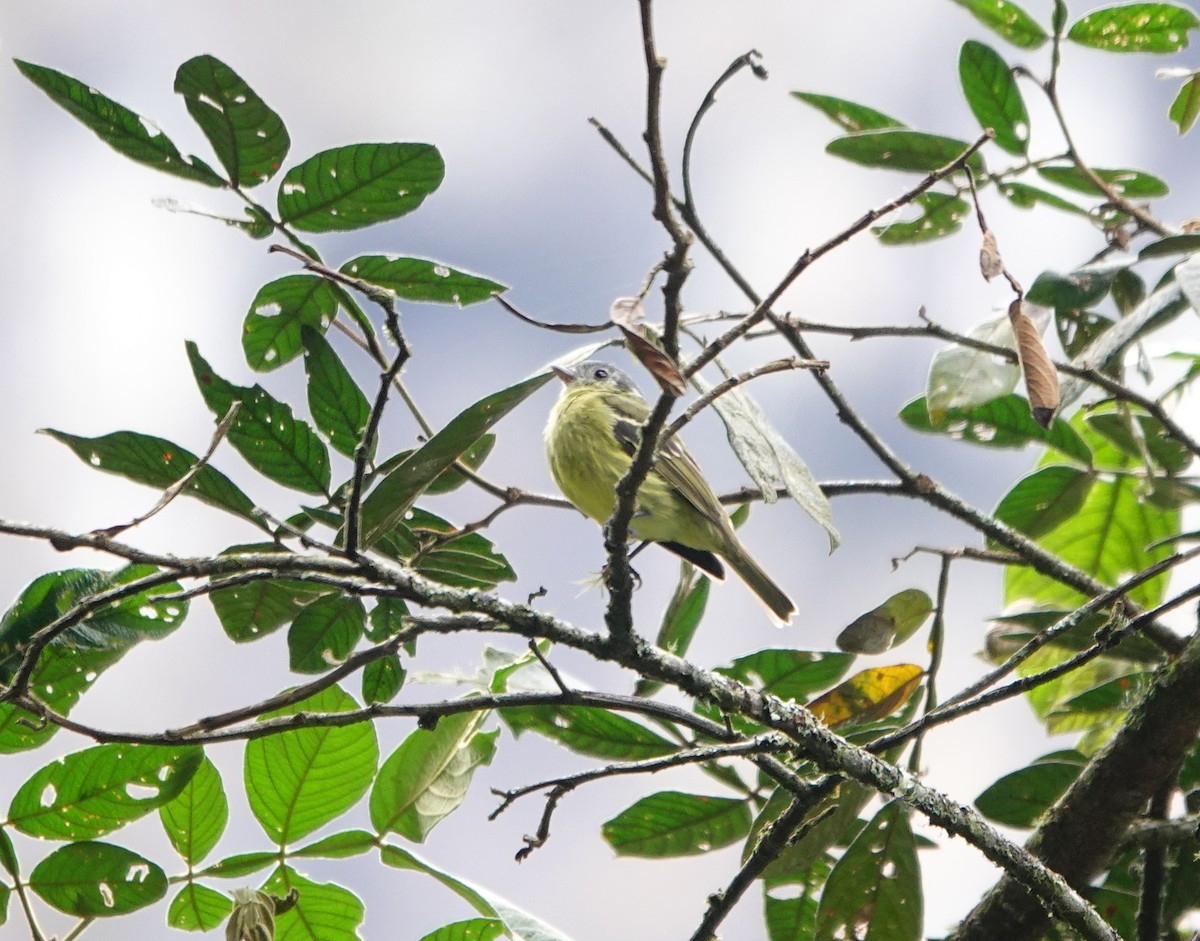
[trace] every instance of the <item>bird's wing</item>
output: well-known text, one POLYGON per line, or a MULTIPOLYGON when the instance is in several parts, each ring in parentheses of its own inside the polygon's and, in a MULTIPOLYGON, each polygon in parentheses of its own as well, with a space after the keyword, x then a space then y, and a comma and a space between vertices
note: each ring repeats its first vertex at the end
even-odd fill
MULTIPOLYGON (((728 516, 704 478, 697 464, 677 437, 673 437, 661 445, 654 469, 665 481, 702 515, 722 531, 729 527, 728 516)), ((609 405, 614 414, 613 433, 624 452, 632 458, 640 444, 642 424, 649 417, 650 407, 643 401, 623 397, 618 401, 609 400, 609 405)))

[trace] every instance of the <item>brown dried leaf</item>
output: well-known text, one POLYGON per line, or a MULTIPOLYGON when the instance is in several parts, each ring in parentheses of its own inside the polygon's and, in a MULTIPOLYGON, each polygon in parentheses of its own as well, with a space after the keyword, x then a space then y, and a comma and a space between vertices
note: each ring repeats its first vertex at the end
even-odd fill
POLYGON ((1033 417, 1044 429, 1049 427, 1061 404, 1058 373, 1036 327, 1024 309, 1021 300, 1014 300, 1009 309, 1009 316, 1016 342, 1016 348, 1033 417))
POLYGON ((686 383, 677 364, 662 348, 658 338, 644 323, 645 312, 639 298, 618 298, 610 307, 610 320, 618 326, 625 338, 628 349, 640 361, 656 380, 662 390, 678 396, 683 394, 687 388, 686 383))
POLYGON ((985 279, 989 281, 1003 272, 1003 264, 994 235, 990 229, 984 229, 983 238, 979 256, 981 273, 985 279))

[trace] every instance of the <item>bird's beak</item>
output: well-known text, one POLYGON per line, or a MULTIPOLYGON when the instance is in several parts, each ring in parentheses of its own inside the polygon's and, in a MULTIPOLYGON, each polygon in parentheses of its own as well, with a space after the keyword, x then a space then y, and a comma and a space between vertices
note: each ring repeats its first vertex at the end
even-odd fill
POLYGON ((565 384, 570 384, 575 381, 576 377, 573 372, 557 365, 552 365, 550 368, 557 377, 565 384))

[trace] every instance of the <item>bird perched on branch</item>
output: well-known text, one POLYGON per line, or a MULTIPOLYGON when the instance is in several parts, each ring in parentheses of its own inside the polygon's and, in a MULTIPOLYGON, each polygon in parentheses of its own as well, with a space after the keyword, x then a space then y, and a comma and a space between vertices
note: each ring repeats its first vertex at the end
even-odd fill
MULTIPOLYGON (((629 469, 641 439, 641 429, 652 410, 627 374, 609 363, 588 361, 570 368, 552 367, 565 386, 545 428, 545 444, 551 472, 561 491, 576 508, 603 525, 615 510, 617 485, 629 469)), ((732 522, 697 465, 676 436, 661 444, 656 459, 638 492, 629 531, 637 538, 659 543, 719 580, 724 577, 722 557, 781 624, 790 621, 796 606, 751 557, 737 539, 732 522)))

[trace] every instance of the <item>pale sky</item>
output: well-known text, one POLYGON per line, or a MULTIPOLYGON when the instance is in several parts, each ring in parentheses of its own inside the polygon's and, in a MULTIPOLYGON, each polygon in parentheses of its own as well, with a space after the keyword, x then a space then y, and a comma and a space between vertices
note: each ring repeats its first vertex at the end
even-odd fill
MULTIPOLYGON (((150 490, 91 471, 39 427, 96 436, 122 427, 164 436, 200 453, 213 427, 188 371, 183 342, 193 338, 221 375, 303 402, 301 366, 253 377, 240 353, 239 326, 260 283, 296 270, 292 262, 220 224, 155 209, 152 199, 169 196, 217 211, 237 211, 233 198, 135 165, 110 150, 23 78, 7 59, 25 59, 72 74, 159 124, 183 150, 208 158, 207 144, 171 88, 177 65, 202 52, 225 60, 284 118, 292 138, 289 165, 328 147, 364 141, 423 141, 437 145, 447 164, 446 182, 415 214, 391 224, 317 240, 333 264, 366 250, 428 256, 511 285, 510 301, 543 320, 600 321, 614 298, 634 292, 668 244, 649 214, 650 192, 587 124, 594 115, 641 158, 645 84, 635 3, 600 2, 230 2, 194 6, 117 0, 102 5, 49 0, 0 9, 0 198, 7 312, 1 319, 0 516, 84 531, 136 516, 157 499, 150 490)), ((737 55, 759 49, 770 81, 738 76, 706 119, 695 153, 697 201, 712 233, 765 294, 800 253, 906 189, 916 178, 850 166, 823 154, 837 128, 787 94, 799 88, 859 100, 923 130, 970 139, 979 131, 957 87, 958 45, 973 37, 1044 76, 1047 54, 1008 47, 948 0, 728 4, 666 0, 657 6, 658 44, 667 61, 663 125, 674 161, 693 112, 711 83, 737 55)), ((563 801, 550 842, 519 867, 510 860, 542 811, 532 798, 489 825, 490 787, 509 788, 587 765, 528 735, 515 744, 505 733, 495 765, 479 770, 471 798, 418 849, 432 861, 499 892, 574 938, 689 936, 711 894, 737 871, 735 851, 675 862, 613 859, 598 826, 651 788, 717 792, 699 775, 602 782, 563 801)), ((978 545, 970 533, 915 503, 854 496, 833 504, 845 546, 830 558, 821 531, 792 504, 754 510, 744 541, 801 605, 795 625, 776 632, 735 581, 716 589, 693 656, 707 666, 768 645, 828 650, 842 626, 898 589, 935 589, 937 561, 919 557, 894 572, 890 561, 915 545, 978 545)), ((921 248, 884 248, 864 234, 815 265, 776 308, 830 323, 915 323, 922 304, 932 319, 965 332, 1010 298, 977 275, 978 237, 968 234, 921 248)), ((202 601, 172 639, 136 650, 86 697, 78 715, 119 728, 172 726, 289 685, 282 635, 254 647, 233 648, 202 601)), ((1193 57, 1114 56, 1068 47, 1062 89, 1080 147, 1097 166, 1138 166, 1169 178, 1177 187, 1158 212, 1176 223, 1196 214, 1195 139, 1180 140, 1165 115, 1175 87, 1152 77, 1156 67, 1195 63, 1193 57)), ((416 354, 405 375, 434 425, 578 344, 575 338, 529 330, 491 303, 466 308, 410 307, 403 323, 416 354)), ((986 452, 904 431, 894 413, 923 390, 932 342, 853 343, 813 337, 849 397, 908 459, 986 510, 1036 458, 1032 453, 986 452)), ((577 586, 602 564, 599 530, 574 513, 532 508, 507 514, 490 533, 522 577, 501 591, 517 600, 546 585, 548 609, 594 628, 603 599, 577 586)), ((968 802, 999 774, 1068 742, 1047 740, 1020 701, 932 734, 924 751, 928 782, 968 802)), ((757 383, 754 394, 821 480, 885 476, 803 374, 757 383)), ((309 877, 346 883, 368 898, 364 937, 416 937, 470 912, 421 876, 345 861, 311 864, 309 877)), ((1100 246, 1080 222, 1012 210, 990 190, 983 201, 1008 266, 1027 284, 1044 268, 1070 270, 1100 246)), ((959 564, 951 591, 944 696, 977 675, 986 618, 1003 604, 998 571, 959 564)), ((926 855, 926 933, 943 934, 996 875, 988 862, 965 844, 928 832, 945 850, 926 855)), ((553 395, 544 390, 506 420, 488 472, 492 479, 544 492, 554 489, 541 456, 540 429, 553 395)), ((201 553, 254 537, 246 525, 182 500, 130 538, 150 548, 201 553)), ((8 539, 0 552, 0 605, 45 570, 107 562, 8 539)), ((684 297, 690 311, 745 310, 745 302, 700 249, 684 297)), ((720 490, 745 482, 711 416, 685 435, 720 490)), ((671 586, 676 564, 663 553, 645 553, 637 605, 649 634, 671 586)), ((215 463, 279 516, 295 509, 288 494, 260 481, 226 448, 215 463)), ((86 938, 161 938, 165 906, 86 931, 86 938)), ((482 643, 422 643, 428 668, 474 672, 482 643)), ((241 805, 217 854, 266 847, 241 805)), ((602 688, 627 691, 631 679, 561 654, 563 668, 602 688)), ((761 900, 749 897, 726 926, 726 937, 761 938, 761 900)), ((0 802, 55 749, 4 760, 0 802)), ((1027 83, 1035 152, 1053 152, 1047 109, 1027 83)), ((489 501, 470 493, 433 507, 465 523, 490 509, 489 501)), ((152 825, 113 837, 168 861, 170 850, 152 825)), ((414 430, 398 408, 385 421, 383 451, 411 446, 414 430)), ((741 366, 783 355, 782 346, 756 342, 730 358, 741 366)), ((240 748, 214 750, 231 790, 240 780, 240 748)), ((863 664, 925 659, 923 633, 901 651, 863 664)), ((409 730, 398 723, 382 730, 385 754, 409 730)), ((23 928, 14 903, 0 937, 23 928)), ((1029 0, 1025 7, 1046 21, 1049 2, 1029 0)), ((21 842, 30 867, 42 848, 21 842)), ((87 745, 58 736, 60 752, 87 745)))

